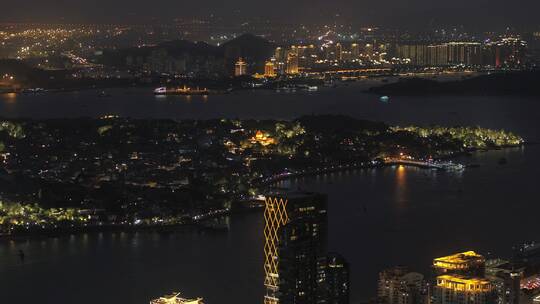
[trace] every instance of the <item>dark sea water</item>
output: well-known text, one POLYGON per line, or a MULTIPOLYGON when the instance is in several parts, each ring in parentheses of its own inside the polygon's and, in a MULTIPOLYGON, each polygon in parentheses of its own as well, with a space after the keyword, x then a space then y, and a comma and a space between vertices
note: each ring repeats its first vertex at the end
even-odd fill
MULTIPOLYGON (((282 182, 281 186, 325 192, 329 195, 329 249, 341 253, 351 263, 352 303, 357 303, 374 295, 378 270, 400 264, 428 274, 431 258, 462 250, 476 250, 487 256, 508 256, 512 245, 531 239, 540 240, 540 208, 539 165, 540 146, 531 146, 480 153, 460 160, 465 163, 476 163, 482 166, 455 173, 400 167, 343 172, 282 182), (503 156, 509 161, 505 166, 497 163, 503 156)), ((263 287, 263 221, 261 212, 231 216, 228 234, 200 234, 184 227, 170 236, 148 233, 105 233, 16 241, 0 241, 0 303, 78 303, 82 304, 147 303, 152 298, 173 291, 181 291, 187 296, 203 296, 207 303, 262 303, 263 287), (16 254, 22 248, 27 256, 25 264, 20 264, 16 254)), ((62 93, 39 96, 0 96, 0 117, 39 118, 97 116, 108 114, 146 118, 207 118, 222 117, 291 119, 301 115, 315 113, 336 113, 397 124, 475 125, 512 130, 532 141, 540 141, 540 100, 511 97, 392 97, 388 104, 380 103, 377 96, 363 94, 361 84, 348 87, 324 90, 315 94, 278 94, 271 92, 244 92, 227 95, 191 98, 175 97, 160 99, 141 89, 107 90, 111 97, 98 99, 97 92, 62 93)))

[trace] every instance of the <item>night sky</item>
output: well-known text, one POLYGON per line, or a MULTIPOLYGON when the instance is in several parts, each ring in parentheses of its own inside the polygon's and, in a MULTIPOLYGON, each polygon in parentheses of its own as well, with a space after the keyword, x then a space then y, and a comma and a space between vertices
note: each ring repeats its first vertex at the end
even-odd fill
POLYGON ((431 24, 440 25, 450 25, 463 24, 471 26, 496 26, 519 25, 536 26, 540 25, 540 0, 381 0, 377 1, 369 0, 274 0, 268 1, 246 0, 201 0, 193 1, 171 0, 19 0, 2 0, 0 21, 61 22, 137 22, 141 23, 152 20, 162 20, 166 22, 178 17, 208 16, 212 14, 232 21, 249 17, 261 17, 281 20, 287 22, 295 21, 310 22, 326 22, 333 19, 337 13, 346 21, 361 24, 399 25, 422 26, 431 24))

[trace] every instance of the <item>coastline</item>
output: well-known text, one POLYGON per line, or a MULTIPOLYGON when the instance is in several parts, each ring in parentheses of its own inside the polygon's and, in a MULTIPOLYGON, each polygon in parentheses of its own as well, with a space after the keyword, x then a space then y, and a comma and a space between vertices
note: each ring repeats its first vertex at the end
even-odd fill
MULTIPOLYGON (((127 233, 147 232, 154 233, 167 234, 177 229, 190 227, 194 229, 201 229, 205 227, 202 225, 203 221, 261 209, 256 207, 250 207, 240 206, 237 208, 221 211, 214 215, 209 215, 198 221, 190 221, 183 223, 172 224, 136 225, 114 224, 64 228, 55 228, 26 233, 4 234, 0 234, 0 242, 5 241, 24 240, 44 238, 51 238, 69 235, 77 235, 91 233, 116 232, 127 233)), ((252 185, 259 187, 264 187, 264 192, 270 190, 275 183, 300 177, 313 176, 335 172, 344 172, 352 170, 365 169, 378 169, 400 165, 420 168, 428 170, 433 170, 425 166, 408 163, 399 164, 394 162, 388 163, 373 160, 366 163, 352 163, 352 164, 312 169, 299 172, 278 175, 264 178, 252 185)), ((472 153, 478 153, 523 147, 538 144, 533 142, 526 142, 520 145, 511 145, 482 149, 469 149, 466 151, 456 152, 451 155, 436 159, 439 160, 452 160, 464 156, 468 156, 472 153)), ((444 169, 434 169, 438 171, 447 171, 444 169)), ((241 205, 241 201, 236 201, 236 204, 241 205)))

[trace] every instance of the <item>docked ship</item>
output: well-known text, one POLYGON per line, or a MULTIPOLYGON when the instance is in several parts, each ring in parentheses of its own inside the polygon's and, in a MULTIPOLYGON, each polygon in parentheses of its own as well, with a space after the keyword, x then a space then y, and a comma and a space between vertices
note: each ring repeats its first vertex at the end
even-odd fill
POLYGON ((198 87, 194 88, 188 87, 184 85, 183 87, 172 88, 162 87, 157 88, 154 90, 154 94, 157 95, 209 95, 210 91, 206 88, 202 88, 202 89, 198 87))
POLYGON ((204 304, 202 298, 192 299, 185 299, 180 297, 180 293, 173 293, 173 294, 166 296, 161 297, 150 301, 150 304, 204 304))

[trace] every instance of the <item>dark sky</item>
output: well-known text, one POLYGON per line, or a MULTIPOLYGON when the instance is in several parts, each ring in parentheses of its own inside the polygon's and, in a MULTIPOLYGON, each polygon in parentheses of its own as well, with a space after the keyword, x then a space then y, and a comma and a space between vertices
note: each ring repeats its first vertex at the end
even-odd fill
POLYGON ((271 0, 267 1, 253 0, 197 0, 193 1, 175 0, 1 0, 1 8, 0 21, 71 22, 144 22, 153 18, 166 21, 176 17, 206 16, 212 13, 230 19, 249 17, 277 18, 287 21, 317 22, 330 20, 337 12, 343 18, 358 24, 407 25, 424 26, 428 24, 464 24, 474 26, 492 26, 523 25, 536 26, 540 25, 540 0, 356 0, 271 0))

